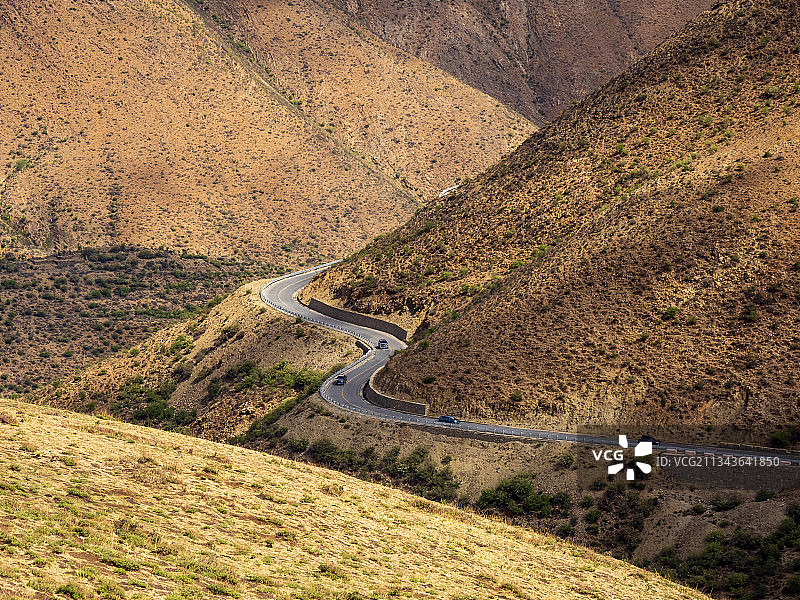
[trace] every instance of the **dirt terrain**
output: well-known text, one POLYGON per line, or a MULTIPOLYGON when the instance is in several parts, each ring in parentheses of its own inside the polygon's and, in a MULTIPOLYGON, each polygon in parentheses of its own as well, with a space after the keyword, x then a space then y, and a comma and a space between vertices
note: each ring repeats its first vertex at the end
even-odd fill
MULTIPOLYGON (((0 152, 5 158, 0 173, 0 245, 40 253, 130 243, 150 247, 164 246, 215 256, 239 255, 292 264, 344 255, 405 220, 415 211, 418 196, 452 184, 452 178, 474 174, 520 143, 535 128, 522 117, 448 75, 371 37, 341 36, 337 53, 330 58, 332 43, 301 42, 309 53, 301 59, 325 69, 338 99, 329 106, 331 113, 310 111, 288 87, 278 69, 255 58, 276 49, 291 50, 280 37, 252 41, 194 3, 111 0, 90 4, 70 1, 21 3, 4 0, 0 7, 0 152), (363 54, 364 67, 386 81, 342 77, 341 69, 363 54), (376 132, 363 136, 365 122, 371 121, 376 132), (361 115, 356 120, 338 116, 341 111, 361 115), (412 132, 407 135, 395 130, 401 122, 412 132), (385 127, 379 124, 378 113, 385 114, 385 127)), ((292 37, 314 36, 320 17, 300 30, 273 23, 279 33, 292 37)), ((294 55, 288 71, 302 66, 294 55)))
POLYGON ((338 7, 381 38, 402 49, 433 64, 502 101, 538 123, 554 118, 564 108, 593 91, 658 45, 669 35, 681 29, 688 21, 713 4, 712 0, 692 0, 688 2, 672 2, 664 0, 634 1, 591 0, 587 2, 513 0, 500 3, 472 0, 433 3, 420 0, 399 3, 382 0, 326 0, 325 4, 338 7))
POLYGON ((446 198, 428 203, 407 225, 375 242, 317 280, 307 292, 352 309, 419 326, 412 348, 393 359, 376 380, 382 390, 429 404, 431 412, 557 428, 609 424, 653 429, 692 424, 714 438, 721 427, 732 426, 739 436, 785 445, 798 440, 796 426, 800 401, 800 236, 797 99, 800 92, 800 45, 797 3, 774 1, 759 6, 734 1, 703 15, 641 62, 568 111, 502 162, 446 198))

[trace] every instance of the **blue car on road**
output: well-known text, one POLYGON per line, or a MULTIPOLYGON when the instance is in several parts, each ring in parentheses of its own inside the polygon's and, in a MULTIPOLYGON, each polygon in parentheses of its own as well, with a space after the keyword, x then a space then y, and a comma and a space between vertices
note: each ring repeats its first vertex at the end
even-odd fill
POLYGON ((460 420, 452 416, 447 415, 443 415, 438 418, 439 423, 440 422, 454 424, 459 424, 460 420))

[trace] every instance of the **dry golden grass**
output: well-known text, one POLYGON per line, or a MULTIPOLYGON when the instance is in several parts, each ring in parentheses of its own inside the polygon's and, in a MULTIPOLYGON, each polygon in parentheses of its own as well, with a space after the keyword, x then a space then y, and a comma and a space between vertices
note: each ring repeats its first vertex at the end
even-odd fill
POLYGON ((629 598, 700 598, 704 596, 622 562, 547 537, 333 472, 243 449, 83 415, 2 400, 0 410, 18 422, 0 424, 0 588, 7 598, 170 598, 199 598, 214 595, 247 598, 629 598))

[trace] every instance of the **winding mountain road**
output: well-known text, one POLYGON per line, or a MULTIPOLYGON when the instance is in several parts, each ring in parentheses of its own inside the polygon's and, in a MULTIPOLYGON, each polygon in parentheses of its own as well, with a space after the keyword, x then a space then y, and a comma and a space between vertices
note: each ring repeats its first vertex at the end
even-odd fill
MULTIPOLYGON (((344 368, 325 381, 320 388, 322 398, 335 406, 352 412, 386 421, 405 423, 443 430, 457 430, 462 435, 492 434, 517 438, 618 447, 618 439, 568 432, 559 432, 463 421, 457 424, 442 423, 435 418, 413 415, 376 406, 367 402, 363 394, 364 387, 374 372, 388 362, 392 353, 405 348, 406 344, 386 333, 344 322, 312 310, 301 303, 297 298, 298 293, 318 274, 339 261, 330 263, 288 274, 271 281, 261 290, 261 298, 268 305, 281 312, 321 326, 348 334, 358 339, 370 348, 360 359, 344 368), (333 385, 334 378, 340 374, 347 374, 347 383, 342 386, 333 385), (390 350, 380 350, 375 347, 379 339, 387 339, 390 350)), ((800 457, 774 452, 715 446, 703 446, 664 442, 655 449, 662 452, 701 457, 715 457, 719 459, 730 459, 751 457, 759 459, 773 457, 779 460, 781 466, 800 465, 800 457)))

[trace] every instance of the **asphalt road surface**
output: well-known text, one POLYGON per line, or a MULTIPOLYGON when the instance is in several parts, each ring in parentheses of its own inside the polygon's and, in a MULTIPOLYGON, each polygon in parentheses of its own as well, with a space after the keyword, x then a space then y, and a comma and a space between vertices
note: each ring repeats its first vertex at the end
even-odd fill
MULTIPOLYGON (((320 393, 324 400, 340 408, 356 413, 386 421, 406 423, 428 427, 459 430, 463 434, 491 434, 519 438, 619 447, 618 439, 567 432, 559 432, 463 421, 457 424, 440 423, 438 417, 423 417, 378 407, 366 401, 362 392, 371 375, 388 361, 393 352, 405 348, 406 344, 387 333, 347 323, 314 311, 299 302, 297 295, 317 274, 331 266, 334 262, 285 275, 269 282, 261 291, 261 298, 265 303, 279 311, 306 321, 348 334, 360 340, 371 349, 358 360, 335 374, 321 385, 320 393), (337 374, 346 374, 347 384, 340 386, 332 385, 337 374), (390 350, 380 350, 375 347, 380 339, 387 340, 390 350)), ((731 447, 690 445, 663 441, 653 449, 662 452, 701 457, 715 457, 719 459, 731 459, 747 457, 758 459, 773 457, 780 460, 780 466, 800 465, 800 457, 779 452, 731 447)), ((638 440, 632 439, 632 445, 638 440)))

